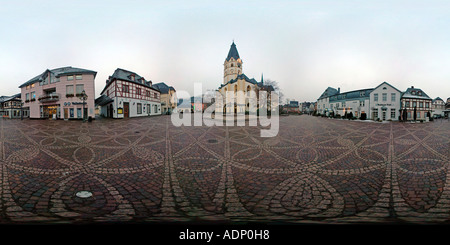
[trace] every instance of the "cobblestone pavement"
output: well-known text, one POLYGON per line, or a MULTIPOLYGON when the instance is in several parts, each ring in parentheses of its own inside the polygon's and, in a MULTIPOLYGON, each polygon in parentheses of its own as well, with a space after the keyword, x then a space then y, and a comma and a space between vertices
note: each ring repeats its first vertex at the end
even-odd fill
POLYGON ((296 223, 301 222, 342 223, 365 222, 447 222, 450 218, 450 121, 437 121, 426 123, 379 123, 338 120, 307 116, 280 117, 280 133, 274 138, 260 138, 260 127, 176 127, 171 124, 170 116, 117 120, 102 119, 87 124, 79 121, 0 120, 0 224, 31 222, 64 223, 116 221, 149 222, 182 221, 279 222, 296 223), (77 196, 78 191, 89 191, 93 196, 85 198, 77 196))

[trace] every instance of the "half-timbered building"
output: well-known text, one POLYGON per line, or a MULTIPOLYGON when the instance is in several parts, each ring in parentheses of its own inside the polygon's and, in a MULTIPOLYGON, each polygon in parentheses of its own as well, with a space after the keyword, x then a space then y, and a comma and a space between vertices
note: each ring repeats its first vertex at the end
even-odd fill
POLYGON ((418 88, 414 88, 414 85, 402 93, 401 100, 401 113, 402 119, 406 121, 406 120, 410 121, 415 120, 426 120, 428 112, 431 114, 431 106, 432 100, 425 92, 418 88), (415 112, 415 117, 414 115, 415 112))
POLYGON ((125 70, 118 67, 113 74, 108 79, 100 97, 96 99, 96 104, 101 106, 100 113, 103 117, 116 118, 123 118, 147 116, 157 115, 161 115, 161 101, 160 92, 156 87, 152 86, 152 82, 134 72, 125 70))

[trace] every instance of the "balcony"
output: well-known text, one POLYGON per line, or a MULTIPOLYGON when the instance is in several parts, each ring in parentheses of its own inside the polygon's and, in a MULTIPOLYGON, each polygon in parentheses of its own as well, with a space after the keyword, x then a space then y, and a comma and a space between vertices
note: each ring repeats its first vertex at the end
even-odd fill
POLYGON ((39 96, 38 100, 42 103, 51 102, 59 101, 60 99, 60 94, 56 93, 50 93, 48 94, 44 94, 40 96, 39 96))

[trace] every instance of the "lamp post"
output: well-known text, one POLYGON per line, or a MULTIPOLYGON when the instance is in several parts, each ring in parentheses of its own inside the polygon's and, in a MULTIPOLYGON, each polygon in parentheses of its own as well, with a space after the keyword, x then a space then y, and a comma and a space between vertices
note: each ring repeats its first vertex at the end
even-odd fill
POLYGON ((85 116, 85 101, 86 101, 88 97, 86 93, 85 94, 85 90, 83 90, 81 94, 80 99, 84 102, 82 103, 83 107, 82 107, 83 109, 82 113, 83 117, 83 122, 85 122, 86 121, 85 116))
POLYGON ((20 113, 21 111, 21 120, 23 120, 23 108, 24 102, 21 101, 20 103, 21 109, 20 113))

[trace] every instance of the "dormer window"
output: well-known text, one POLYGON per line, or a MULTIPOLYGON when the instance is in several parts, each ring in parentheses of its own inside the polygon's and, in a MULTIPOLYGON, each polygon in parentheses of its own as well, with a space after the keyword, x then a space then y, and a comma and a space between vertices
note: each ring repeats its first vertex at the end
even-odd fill
POLYGON ((414 91, 412 91, 411 94, 414 95, 417 93, 414 91))
POLYGON ((388 88, 384 87, 383 86, 383 90, 386 90, 388 88))
POLYGON ((131 75, 130 78, 132 81, 135 81, 135 75, 131 75))

